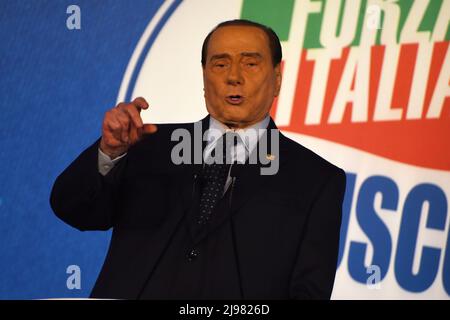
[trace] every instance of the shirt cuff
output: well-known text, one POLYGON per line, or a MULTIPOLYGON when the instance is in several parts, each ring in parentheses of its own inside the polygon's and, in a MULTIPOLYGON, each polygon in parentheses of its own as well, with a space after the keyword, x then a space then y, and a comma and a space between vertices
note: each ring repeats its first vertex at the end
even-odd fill
POLYGON ((100 174, 104 176, 108 174, 108 173, 115 165, 118 161, 124 157, 127 153, 125 153, 114 159, 112 159, 98 148, 98 170, 100 174))

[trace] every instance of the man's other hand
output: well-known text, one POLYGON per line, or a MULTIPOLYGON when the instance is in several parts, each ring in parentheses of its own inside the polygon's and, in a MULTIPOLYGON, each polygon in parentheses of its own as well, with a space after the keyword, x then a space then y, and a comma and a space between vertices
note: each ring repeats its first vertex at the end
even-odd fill
POLYGON ((139 96, 130 103, 120 103, 113 109, 106 111, 102 126, 102 136, 99 149, 113 159, 125 153, 129 148, 132 145, 139 141, 144 134, 150 134, 156 132, 157 126, 153 124, 143 124, 140 114, 141 109, 147 109, 149 105, 145 99, 139 96))

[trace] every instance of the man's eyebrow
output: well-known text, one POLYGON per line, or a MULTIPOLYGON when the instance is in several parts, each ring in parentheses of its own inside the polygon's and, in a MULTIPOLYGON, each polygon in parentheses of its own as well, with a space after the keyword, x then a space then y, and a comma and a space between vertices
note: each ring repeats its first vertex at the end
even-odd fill
MULTIPOLYGON (((262 58, 262 56, 260 53, 256 52, 243 52, 239 55, 246 57, 249 57, 262 58)), ((227 58, 231 58, 231 56, 227 53, 224 53, 220 54, 216 54, 211 56, 210 61, 220 59, 227 58)))
POLYGON ((262 58, 262 55, 260 53, 256 52, 243 52, 242 51, 241 56, 250 57, 262 58))
POLYGON ((210 61, 218 59, 229 58, 230 58, 230 55, 226 53, 221 53, 223 54, 219 54, 213 55, 210 59, 210 61))

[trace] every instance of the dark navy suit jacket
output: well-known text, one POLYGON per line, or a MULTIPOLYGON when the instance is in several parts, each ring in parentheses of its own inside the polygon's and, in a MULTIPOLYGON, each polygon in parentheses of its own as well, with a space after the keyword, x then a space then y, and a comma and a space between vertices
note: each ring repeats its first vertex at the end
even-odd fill
MULTIPOLYGON (((335 276, 338 252, 342 205, 345 188, 345 175, 343 171, 301 145, 279 133, 279 169, 275 175, 260 175, 261 164, 242 164, 235 176, 230 212, 233 222, 233 239, 238 258, 242 296, 249 299, 330 299, 335 276)), ((146 284, 170 244, 175 229, 192 206, 192 196, 195 183, 194 176, 199 173, 199 166, 186 164, 176 165, 171 161, 171 150, 178 141, 171 141, 171 135, 174 129, 183 128, 194 134, 194 123, 180 124, 160 124, 156 133, 146 136, 129 150, 127 155, 104 177, 98 173, 98 141, 82 153, 55 181, 50 200, 52 208, 58 217, 70 225, 80 230, 106 230, 113 228, 111 243, 101 272, 92 293, 92 297, 133 299, 140 298, 146 284)), ((226 289, 230 282, 225 275, 217 274, 217 290, 226 289)), ((218 232, 228 219, 224 218, 213 221, 215 225, 209 232, 218 232)), ((203 128, 208 128, 209 116, 202 120, 203 128)), ((268 129, 277 129, 272 119, 268 129)), ((157 293, 159 288, 152 288, 157 293)))

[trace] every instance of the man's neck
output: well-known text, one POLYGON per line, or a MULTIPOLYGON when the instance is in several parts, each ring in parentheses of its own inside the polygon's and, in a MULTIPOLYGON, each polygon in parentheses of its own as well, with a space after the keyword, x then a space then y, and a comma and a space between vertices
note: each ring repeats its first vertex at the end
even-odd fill
POLYGON ((235 131, 240 130, 244 130, 251 128, 256 128, 263 129, 267 128, 269 121, 269 116, 267 113, 264 118, 263 118, 259 121, 251 123, 241 123, 227 122, 223 122, 219 120, 212 116, 210 116, 214 121, 222 125, 225 129, 229 129, 235 131))

